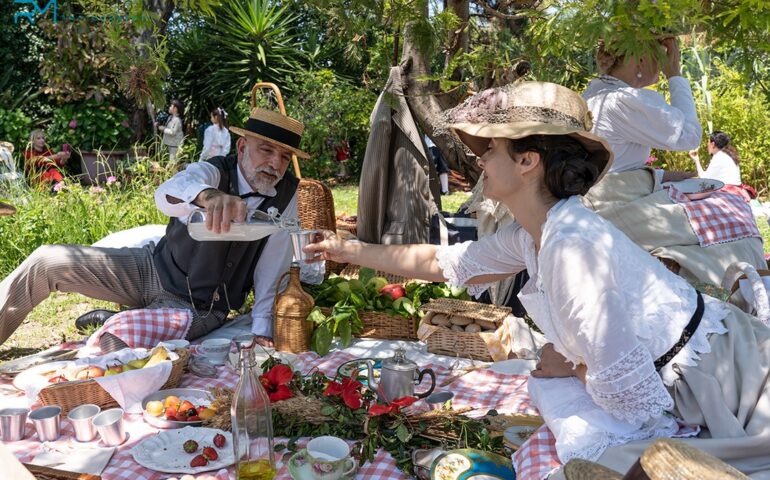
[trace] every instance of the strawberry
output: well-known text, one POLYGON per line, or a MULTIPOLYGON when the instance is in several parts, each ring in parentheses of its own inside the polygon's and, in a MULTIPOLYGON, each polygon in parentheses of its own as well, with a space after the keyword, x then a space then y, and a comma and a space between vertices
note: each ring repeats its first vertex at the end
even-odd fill
POLYGON ((181 403, 181 404, 178 409, 180 411, 186 412, 190 409, 194 409, 194 405, 190 402, 186 400, 181 403))
POLYGON ((181 413, 178 413, 176 416, 176 421, 180 421, 184 422, 187 421, 187 416, 181 413))
POLYGON ((201 421, 201 419, 198 415, 195 415, 187 417, 187 421, 201 421))
POLYGON ((221 434, 216 434, 213 440, 214 445, 218 448, 221 448, 225 446, 226 440, 225 436, 221 434))
POLYGON ((204 447, 202 453, 202 455, 211 461, 214 461, 218 459, 218 454, 214 448, 210 447, 204 447))
POLYGON ((167 415, 166 418, 167 421, 178 421, 177 417, 172 415, 171 416, 167 415))
POLYGON ((206 466, 209 462, 209 460, 203 455, 197 455, 197 456, 193 458, 190 464, 190 466, 194 468, 197 467, 206 466))
POLYGON ((183 448, 185 452, 191 454, 197 451, 198 449, 198 443, 193 440, 188 440, 183 443, 183 448))

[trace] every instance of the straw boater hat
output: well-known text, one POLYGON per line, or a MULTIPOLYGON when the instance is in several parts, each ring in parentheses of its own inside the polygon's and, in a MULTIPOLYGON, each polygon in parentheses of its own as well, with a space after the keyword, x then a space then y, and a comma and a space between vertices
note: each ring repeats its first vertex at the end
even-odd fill
POLYGON ((478 157, 484 154, 491 138, 519 139, 532 135, 567 135, 579 142, 588 152, 590 161, 595 163, 600 173, 597 181, 607 172, 613 160, 613 154, 606 140, 590 132, 592 125, 591 114, 584 99, 574 91, 553 83, 521 81, 498 88, 485 90, 469 98, 461 105, 442 113, 439 119, 438 131, 442 124, 453 133, 478 157))
POLYGON ((260 139, 277 145, 290 151, 298 157, 308 159, 310 155, 299 149, 300 140, 305 126, 300 122, 292 118, 275 111, 255 107, 251 109, 250 117, 245 123, 243 128, 234 127, 230 127, 230 130, 238 135, 255 137, 260 139))
MULTIPOLYGON (((651 480, 748 480, 748 477, 736 469, 717 458, 678 440, 663 438, 655 441, 644 451, 638 462, 647 477, 651 480)), ((583 460, 575 459, 567 463, 564 468, 564 475, 567 480, 621 480, 623 475, 599 464, 583 460)))

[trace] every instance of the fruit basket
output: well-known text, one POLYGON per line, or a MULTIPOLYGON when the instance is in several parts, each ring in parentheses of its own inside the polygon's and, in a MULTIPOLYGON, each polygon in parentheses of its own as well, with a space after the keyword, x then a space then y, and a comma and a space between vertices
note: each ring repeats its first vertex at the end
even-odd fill
POLYGON ((468 358, 484 361, 498 361, 505 360, 510 349, 510 331, 505 321, 511 312, 510 308, 468 301, 444 298, 434 299, 421 307, 427 313, 421 320, 417 334, 420 340, 426 341, 429 353, 468 358))
MULTIPOLYGON (((104 409, 119 406, 114 398, 93 379, 85 379, 52 384, 40 390, 38 397, 42 405, 59 405, 62 409, 62 415, 66 415, 71 409, 84 404, 95 404, 104 409)), ((188 349, 177 349, 173 351, 179 356, 176 360, 172 361, 172 368, 168 379, 160 389, 174 388, 178 386, 190 355, 188 349)))

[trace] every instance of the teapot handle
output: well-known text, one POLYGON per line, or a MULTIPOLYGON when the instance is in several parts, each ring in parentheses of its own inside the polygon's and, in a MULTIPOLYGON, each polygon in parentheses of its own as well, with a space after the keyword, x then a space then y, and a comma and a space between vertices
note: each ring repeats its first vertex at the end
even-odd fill
POLYGON ((436 384, 436 378, 435 374, 432 369, 428 368, 420 371, 418 377, 416 384, 417 386, 421 383, 423 378, 425 374, 429 375, 431 378, 431 385, 429 389, 425 392, 421 393, 415 393, 416 398, 423 398, 429 395, 434 391, 436 384))

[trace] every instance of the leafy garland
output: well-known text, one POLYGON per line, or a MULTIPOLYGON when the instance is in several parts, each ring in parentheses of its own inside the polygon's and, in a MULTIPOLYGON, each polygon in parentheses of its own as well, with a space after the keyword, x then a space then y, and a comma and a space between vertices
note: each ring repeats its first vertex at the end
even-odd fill
MULTIPOLYGON (((375 394, 354 377, 337 377, 330 379, 318 371, 305 376, 272 357, 262 364, 263 374, 259 379, 273 401, 273 426, 275 435, 289 438, 288 443, 275 445, 276 452, 285 452, 285 457, 297 451, 297 440, 302 437, 315 437, 323 435, 332 435, 347 439, 357 440, 352 449, 354 455, 362 465, 373 460, 379 448, 384 448, 392 455, 400 469, 411 475, 413 471, 412 450, 419 448, 426 449, 437 447, 448 449, 459 448, 473 448, 500 454, 504 456, 502 436, 493 435, 488 418, 472 419, 450 410, 443 411, 438 415, 409 415, 401 410, 417 401, 415 397, 403 397, 388 404, 376 403, 375 394), (314 422, 305 415, 284 411, 281 407, 300 397, 319 403, 323 421, 314 422)), ((487 417, 496 415, 496 411, 489 411, 487 417)))

